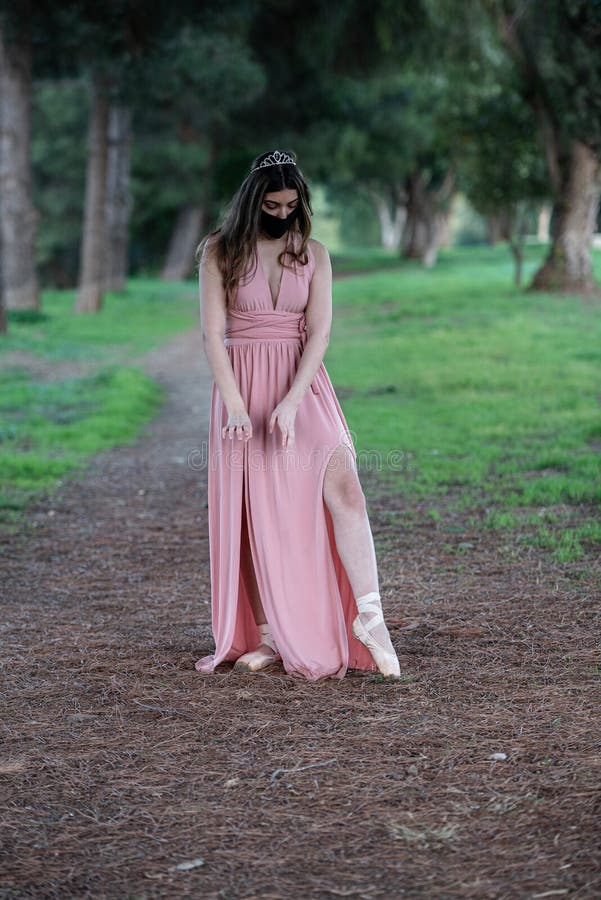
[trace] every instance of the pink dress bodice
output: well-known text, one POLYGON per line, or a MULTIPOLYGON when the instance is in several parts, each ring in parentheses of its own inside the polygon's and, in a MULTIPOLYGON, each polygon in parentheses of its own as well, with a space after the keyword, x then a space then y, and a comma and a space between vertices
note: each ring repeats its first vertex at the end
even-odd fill
MULTIPOLYGON (((281 280, 276 305, 274 310, 270 287, 260 259, 256 256, 255 263, 240 281, 237 293, 231 306, 232 309, 247 311, 263 311, 281 313, 300 313, 304 311, 308 301, 310 284, 315 267, 315 259, 309 243, 307 250, 308 260, 307 265, 292 264, 290 258, 286 258, 287 265, 282 269, 281 280)), ((297 236, 297 247, 300 242, 297 236)))
POLYGON ((310 285, 315 267, 315 259, 309 244, 307 252, 308 260, 306 265, 291 262, 289 267, 282 267, 281 279, 275 309, 268 280, 258 255, 248 271, 239 282, 237 292, 228 310, 226 318, 225 340, 226 346, 254 341, 285 341, 300 340, 304 346, 306 338, 305 310, 309 299, 310 285))

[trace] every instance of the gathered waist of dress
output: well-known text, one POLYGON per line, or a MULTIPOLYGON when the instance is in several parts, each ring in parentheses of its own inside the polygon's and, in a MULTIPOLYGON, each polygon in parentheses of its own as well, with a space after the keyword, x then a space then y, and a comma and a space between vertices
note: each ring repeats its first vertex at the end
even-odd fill
POLYGON ((227 314, 224 341, 226 346, 257 341, 294 341, 299 340, 304 343, 306 336, 306 321, 304 313, 254 310, 245 311, 241 310, 229 310, 227 314))

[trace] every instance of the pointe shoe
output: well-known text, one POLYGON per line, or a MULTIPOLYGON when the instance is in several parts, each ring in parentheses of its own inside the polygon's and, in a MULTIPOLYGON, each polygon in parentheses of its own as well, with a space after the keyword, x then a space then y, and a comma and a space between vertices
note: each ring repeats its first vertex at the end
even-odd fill
POLYGON ((258 626, 261 639, 260 647, 244 654, 236 660, 233 669, 237 672, 253 673, 259 671, 277 661, 281 658, 274 641, 269 625, 266 624, 258 626))
POLYGON ((386 677, 400 678, 400 665, 396 654, 386 651, 370 632, 378 625, 384 622, 379 592, 371 592, 356 600, 359 613, 374 613, 373 617, 365 625, 361 620, 360 614, 355 618, 352 625, 352 631, 355 637, 368 648, 381 674, 386 677))

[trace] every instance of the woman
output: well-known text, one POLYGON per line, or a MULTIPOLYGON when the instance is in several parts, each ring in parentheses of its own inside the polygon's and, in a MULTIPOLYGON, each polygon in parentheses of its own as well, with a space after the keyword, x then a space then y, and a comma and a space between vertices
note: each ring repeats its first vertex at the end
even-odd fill
POLYGON ((213 376, 209 445, 209 525, 214 653, 196 662, 196 670, 208 674, 222 661, 235 661, 234 670, 254 673, 279 660, 287 673, 313 680, 329 676, 342 678, 348 669, 379 670, 384 676, 399 677, 399 665, 382 615, 375 552, 351 436, 322 360, 327 347, 332 316, 330 259, 324 246, 311 238, 310 192, 292 154, 275 151, 259 156, 232 201, 220 228, 203 239, 200 269, 201 317, 204 348, 213 376))

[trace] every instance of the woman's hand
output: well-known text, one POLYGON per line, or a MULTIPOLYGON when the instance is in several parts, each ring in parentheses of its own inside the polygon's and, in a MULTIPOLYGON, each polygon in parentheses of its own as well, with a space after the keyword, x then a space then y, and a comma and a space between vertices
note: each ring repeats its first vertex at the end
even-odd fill
POLYGON ((252 437, 252 424, 247 412, 243 410, 228 413, 228 420, 226 425, 222 430, 222 439, 228 437, 232 440, 235 434, 239 439, 246 441, 252 437))
POLYGON ((294 443, 295 434, 294 429, 295 423, 295 419, 298 407, 294 401, 284 398, 276 407, 271 416, 269 424, 269 434, 273 433, 276 421, 282 434, 282 447, 285 449, 290 449, 294 443))

